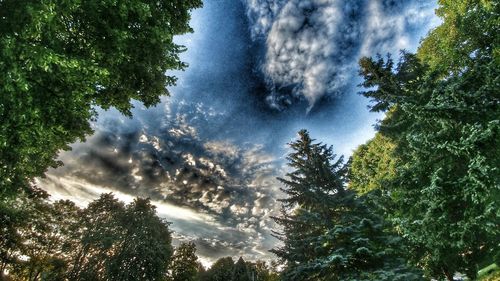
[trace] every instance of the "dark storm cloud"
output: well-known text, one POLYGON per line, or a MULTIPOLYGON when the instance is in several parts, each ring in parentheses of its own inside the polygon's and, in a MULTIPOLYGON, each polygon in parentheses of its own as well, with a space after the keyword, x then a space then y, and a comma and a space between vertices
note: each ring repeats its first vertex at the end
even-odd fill
POLYGON ((265 40, 266 48, 265 61, 261 68, 266 77, 269 91, 267 98, 269 105, 275 108, 282 109, 295 101, 297 97, 305 97, 311 109, 323 96, 337 96, 352 87, 352 80, 356 78, 357 61, 362 56, 371 56, 377 53, 398 52, 398 50, 411 48, 419 39, 418 31, 428 29, 432 24, 429 20, 433 14, 434 0, 411 1, 367 0, 363 1, 337 0, 295 0, 281 1, 247 0, 247 14, 252 24, 251 31, 255 40, 265 40))

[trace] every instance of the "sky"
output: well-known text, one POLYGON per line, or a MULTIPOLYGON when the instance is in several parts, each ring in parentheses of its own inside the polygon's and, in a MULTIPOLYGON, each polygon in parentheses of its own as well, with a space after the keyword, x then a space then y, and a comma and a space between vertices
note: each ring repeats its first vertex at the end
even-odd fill
POLYGON ((243 257, 249 260, 274 258, 268 250, 280 244, 270 233, 278 228, 270 218, 279 211, 280 185, 276 178, 287 173, 286 156, 289 151, 286 144, 294 140, 299 129, 308 129, 314 139, 332 145, 336 154, 349 157, 354 149, 375 135, 374 124, 384 115, 368 112, 369 100, 359 95, 358 61, 360 57, 391 53, 396 59, 400 50, 415 51, 420 39, 440 22, 434 14, 436 2, 428 0, 206 0, 203 8, 193 11, 191 23, 194 33, 177 37, 176 42, 188 48, 181 58, 190 65, 185 71, 172 72, 179 78, 177 85, 168 89, 172 94, 155 107, 146 108, 138 102, 134 103, 133 118, 124 117, 115 110, 99 110, 99 118, 92 125, 95 133, 86 140, 72 145, 72 151, 60 153, 60 158, 66 165, 49 171, 45 179, 39 179, 39 184, 51 194, 53 199, 71 199, 83 207, 104 192, 112 192, 121 200, 129 202, 136 196, 149 197, 157 207, 158 214, 172 223, 174 244, 194 240, 201 261, 206 265, 223 256, 243 257))

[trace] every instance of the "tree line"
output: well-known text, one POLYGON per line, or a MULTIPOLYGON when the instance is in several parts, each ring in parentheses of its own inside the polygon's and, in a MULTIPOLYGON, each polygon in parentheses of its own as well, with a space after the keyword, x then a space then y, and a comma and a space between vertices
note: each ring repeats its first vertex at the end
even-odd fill
POLYGON ((287 157, 291 172, 280 179, 284 196, 281 211, 274 219, 280 227, 273 233, 282 243, 270 251, 278 258, 274 265, 222 257, 207 270, 198 263, 192 242, 172 247, 169 223, 159 218, 149 200, 139 198, 126 205, 107 193, 81 210, 69 201, 49 202, 46 193, 36 187, 32 179, 44 174, 47 168, 61 165, 55 160, 58 151, 91 133, 90 121, 97 117, 92 106, 114 107, 130 115, 130 98, 136 99, 148 106, 157 103, 160 95, 166 94, 166 86, 175 84, 175 77, 165 76, 165 71, 187 67, 177 57, 184 47, 173 44, 172 37, 189 31, 189 11, 201 5, 201 1, 122 1, 0 0, 0 120, 0 258, 1 274, 8 271, 10 278, 24 280, 404 280, 452 279, 457 271, 475 280, 479 269, 500 259, 500 145, 500 69, 499 4, 492 0, 441 0, 436 12, 443 22, 424 38, 415 54, 402 51, 397 62, 389 56, 364 57, 359 62, 364 97, 372 99, 371 111, 385 112, 385 118, 376 124, 378 132, 374 138, 357 149, 348 161, 335 155, 332 147, 314 141, 306 130, 300 131, 298 139, 290 144, 291 152, 287 157))
POLYGON ((241 257, 235 264, 231 257, 221 258, 206 270, 197 259, 195 244, 191 242, 183 243, 176 247, 172 247, 172 240, 168 222, 158 217, 154 206, 149 199, 138 198, 126 205, 111 194, 103 194, 84 208, 77 207, 73 201, 62 200, 51 203, 47 199, 47 194, 41 190, 36 194, 32 194, 28 197, 20 197, 2 202, 0 208, 2 216, 2 228, 0 234, 0 268, 3 280, 152 280, 179 281, 269 281, 278 280, 276 271, 263 261, 245 262, 241 257))

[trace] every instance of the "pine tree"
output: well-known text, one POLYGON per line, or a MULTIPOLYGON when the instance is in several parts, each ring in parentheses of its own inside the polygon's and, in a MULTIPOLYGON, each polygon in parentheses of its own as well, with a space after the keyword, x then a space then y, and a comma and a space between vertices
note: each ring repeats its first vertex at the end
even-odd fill
POLYGON ((240 257, 236 263, 235 263, 232 276, 232 281, 251 281, 250 271, 242 257, 240 257))
POLYGON ((336 160, 332 148, 320 143, 313 143, 306 130, 301 130, 299 134, 299 139, 290 145, 294 151, 288 156, 289 166, 296 169, 287 174, 287 179, 279 179, 285 186, 282 191, 288 196, 282 201, 282 213, 274 220, 283 227, 283 231, 274 234, 283 241, 283 246, 272 250, 285 265, 283 280, 415 280, 421 279, 419 272, 407 266, 405 259, 401 258, 401 242, 399 238, 387 231, 383 220, 368 208, 368 197, 357 197, 354 192, 345 188, 346 184, 347 165, 343 163, 342 157, 336 160))
POLYGON ((294 151, 288 155, 289 166, 295 170, 287 174, 287 179, 278 178, 286 186, 281 190, 288 196, 280 200, 282 204, 281 215, 273 219, 284 228, 282 232, 275 232, 275 236, 284 242, 284 246, 270 250, 277 255, 282 262, 286 264, 286 268, 283 274, 286 280, 306 280, 311 276, 310 271, 311 262, 317 257, 326 255, 323 246, 318 244, 318 238, 326 229, 328 222, 333 220, 327 206, 331 203, 329 199, 332 194, 342 191, 345 179, 346 171, 341 158, 333 164, 329 163, 335 158, 331 148, 319 143, 315 145, 306 130, 300 130, 298 140, 289 144, 294 151))

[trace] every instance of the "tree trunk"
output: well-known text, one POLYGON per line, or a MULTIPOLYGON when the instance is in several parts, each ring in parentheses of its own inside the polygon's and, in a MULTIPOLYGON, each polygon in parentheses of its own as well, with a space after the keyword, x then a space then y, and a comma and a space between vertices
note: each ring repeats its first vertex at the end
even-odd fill
POLYGON ((453 281, 453 274, 452 274, 446 269, 444 268, 442 269, 444 274, 445 275, 447 280, 449 281, 453 281))

